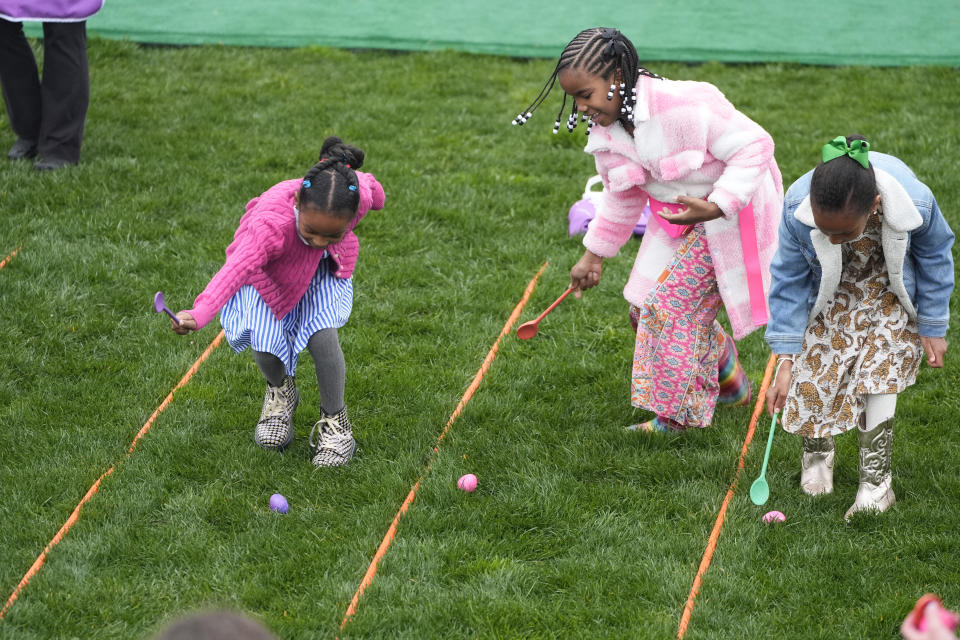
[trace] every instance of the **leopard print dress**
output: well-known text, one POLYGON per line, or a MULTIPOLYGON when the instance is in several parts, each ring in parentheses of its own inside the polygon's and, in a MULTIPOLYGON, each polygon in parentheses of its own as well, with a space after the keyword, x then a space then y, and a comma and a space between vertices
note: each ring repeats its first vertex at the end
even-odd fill
POLYGON ((870 216, 863 234, 855 240, 842 244, 843 270, 837 290, 824 309, 806 329, 801 352, 795 363, 782 423, 785 430, 806 437, 821 437, 837 435, 857 426, 862 419, 866 395, 900 393, 915 382, 922 355, 922 349, 915 319, 911 318, 889 286, 889 279, 881 243, 882 213, 875 213, 870 216))

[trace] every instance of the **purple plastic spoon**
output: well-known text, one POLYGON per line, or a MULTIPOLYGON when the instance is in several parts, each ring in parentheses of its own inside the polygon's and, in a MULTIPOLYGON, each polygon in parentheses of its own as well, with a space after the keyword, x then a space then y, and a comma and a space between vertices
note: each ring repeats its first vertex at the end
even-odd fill
POLYGON ((182 323, 179 318, 166 306, 164 296, 162 292, 158 291, 154 298, 154 308, 157 313, 166 312, 178 325, 182 323))

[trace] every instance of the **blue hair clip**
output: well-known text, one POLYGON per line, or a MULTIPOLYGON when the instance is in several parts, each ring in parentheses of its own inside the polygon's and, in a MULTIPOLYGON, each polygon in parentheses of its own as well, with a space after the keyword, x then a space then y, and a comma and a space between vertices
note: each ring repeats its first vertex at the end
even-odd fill
POLYGON ((355 185, 349 185, 348 188, 352 191, 357 191, 357 186, 355 185))
POLYGON ((302 183, 303 188, 310 188, 312 184, 310 180, 309 179, 305 179, 302 183))

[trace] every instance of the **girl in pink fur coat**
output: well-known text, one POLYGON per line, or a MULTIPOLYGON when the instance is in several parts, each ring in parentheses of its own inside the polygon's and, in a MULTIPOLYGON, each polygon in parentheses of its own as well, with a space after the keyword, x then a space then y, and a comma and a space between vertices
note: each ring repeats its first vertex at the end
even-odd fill
POLYGON ((306 348, 313 358, 321 397, 320 415, 310 435, 313 465, 326 467, 346 465, 355 453, 356 443, 344 400, 345 364, 337 333, 351 315, 353 296, 352 276, 360 246, 353 229, 369 210, 384 208, 384 190, 372 174, 358 171, 364 161, 364 152, 331 135, 323 143, 319 161, 303 177, 280 182, 249 202, 232 241, 226 250, 226 262, 195 301, 192 309, 179 312, 171 328, 181 335, 204 327, 218 312, 228 343, 237 352, 250 348, 267 384, 262 412, 254 432, 255 443, 264 449, 283 450, 294 438, 293 415, 300 399, 295 380, 298 354, 306 348))
POLYGON ((581 118, 588 121, 586 152, 593 155, 604 186, 603 201, 583 241, 587 251, 571 270, 571 286, 581 291, 599 284, 603 260, 614 256, 629 239, 647 203, 653 212, 624 292, 636 334, 631 400, 634 407, 653 411, 653 419, 627 428, 645 431, 673 431, 710 426, 716 403, 747 404, 750 399, 749 382, 739 363, 734 342, 766 323, 770 264, 776 248, 783 191, 772 138, 764 129, 734 108, 718 89, 708 83, 667 80, 640 67, 634 45, 616 29, 593 28, 582 31, 567 46, 539 97, 513 123, 523 125, 558 82, 566 94, 553 131, 560 128, 569 95, 573 103, 566 125, 573 132, 581 118), (715 319, 723 304, 732 326, 732 338, 715 319))

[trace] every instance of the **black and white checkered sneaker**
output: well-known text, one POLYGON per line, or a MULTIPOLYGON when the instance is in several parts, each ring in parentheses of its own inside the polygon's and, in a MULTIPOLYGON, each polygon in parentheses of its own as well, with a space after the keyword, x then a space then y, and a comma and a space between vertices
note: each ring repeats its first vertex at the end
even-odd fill
POLYGON ((293 416, 299 401, 299 394, 293 377, 286 375, 281 386, 277 387, 268 384, 260 419, 256 427, 254 439, 257 445, 265 449, 280 450, 289 445, 294 438, 293 416))
POLYGON ((357 446, 356 442, 352 435, 352 426, 347 417, 346 406, 334 415, 329 415, 321 410, 321 418, 314 426, 310 436, 310 445, 316 450, 311 462, 316 466, 323 467, 345 466, 354 456, 357 446))

